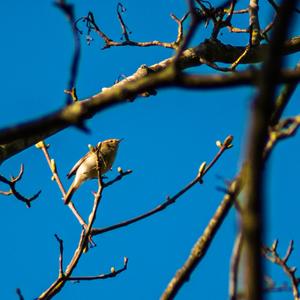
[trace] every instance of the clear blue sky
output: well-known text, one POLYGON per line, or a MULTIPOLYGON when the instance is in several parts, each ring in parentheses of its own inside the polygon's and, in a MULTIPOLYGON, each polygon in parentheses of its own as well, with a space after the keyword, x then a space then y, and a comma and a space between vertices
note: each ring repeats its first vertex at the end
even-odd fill
MULTIPOLYGON (((133 169, 134 173, 106 190, 97 216, 96 225, 102 227, 137 215, 154 207, 178 191, 194 177, 201 163, 212 159, 217 151, 216 140, 223 139, 231 133, 234 137, 234 146, 207 175, 203 185, 196 186, 165 211, 131 226, 111 232, 95 238, 97 246, 82 257, 74 275, 92 275, 108 272, 111 266, 121 267, 124 255, 129 258, 128 270, 116 278, 103 281, 68 283, 55 299, 69 299, 76 300, 100 298, 106 300, 124 299, 141 300, 158 299, 169 281, 188 256, 191 248, 204 229, 223 196, 216 188, 225 186, 223 181, 232 179, 240 166, 245 148, 249 112, 254 90, 250 88, 237 88, 230 90, 192 92, 178 89, 160 90, 157 96, 122 105, 99 114, 86 123, 93 133, 87 135, 74 128, 69 128, 45 141, 51 145, 50 154, 55 159, 65 188, 71 183, 65 176, 73 165, 87 150, 87 145, 109 138, 124 138, 113 171, 107 175, 113 178, 117 166, 133 169)), ((63 205, 58 187, 51 179, 51 175, 42 153, 33 146, 3 164, 0 172, 4 175, 17 174, 20 164, 25 163, 25 173, 18 189, 28 196, 42 189, 39 199, 28 209, 14 198, 0 197, 0 221, 2 245, 0 249, 0 299, 17 299, 15 288, 20 287, 26 300, 35 298, 55 280, 58 272, 58 245, 54 237, 55 232, 65 241, 65 264, 69 261, 77 244, 81 228, 67 207, 63 205)), ((65 97, 63 90, 67 87, 73 44, 69 25, 64 16, 50 1, 0 1, 1 16, 0 79, 2 108, 0 122, 1 128, 42 115, 64 106, 65 97)), ((300 251, 299 224, 299 136, 278 145, 272 157, 268 173, 267 238, 269 242, 276 238, 280 240, 279 249, 284 252, 290 239, 295 239, 295 249, 291 262, 299 267, 300 251)), ((86 98, 113 84, 119 75, 130 75, 142 64, 151 65, 172 55, 170 50, 155 48, 114 48, 102 51, 102 41, 94 35, 95 41, 88 47, 82 36, 82 54, 76 88, 79 98, 86 98)), ((236 214, 232 211, 215 238, 207 255, 176 298, 182 300, 202 299, 227 299, 229 261, 234 238, 238 228, 236 214)), ((184 1, 163 1, 150 1, 124 0, 126 23, 132 32, 132 39, 142 41, 157 39, 170 41, 176 37, 176 25, 168 15, 172 12, 181 17, 187 8, 184 1)), ((77 18, 93 11, 99 25, 112 39, 120 40, 121 33, 115 12, 117 1, 94 1, 74 1, 77 18)), ((84 184, 73 199, 84 217, 88 215, 93 201, 91 190, 97 189, 95 181, 84 184)), ((286 115, 299 114, 299 90, 289 105, 286 115)), ((239 45, 248 41, 246 36, 235 34, 233 44, 239 45)), ((287 279, 272 268, 278 285, 287 279)), ((201 42, 205 36, 203 26, 193 44, 201 42)), ((279 294, 269 299, 285 299, 292 296, 279 294)), ((206 73, 212 71, 202 67, 192 72, 206 73)), ((229 35, 224 33, 224 41, 230 42, 229 35)), ((269 19, 270 8, 263 16, 269 19)), ((241 1, 241 6, 246 6, 247 1, 241 1)))

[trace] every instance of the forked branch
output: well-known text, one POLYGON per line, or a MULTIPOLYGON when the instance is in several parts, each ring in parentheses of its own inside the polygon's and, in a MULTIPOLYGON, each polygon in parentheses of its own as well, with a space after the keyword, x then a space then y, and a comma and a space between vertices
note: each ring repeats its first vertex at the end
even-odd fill
POLYGON ((8 179, 0 174, 0 182, 1 182, 9 186, 10 189, 7 191, 0 191, 0 194, 3 195, 7 196, 12 195, 22 202, 24 202, 29 209, 31 206, 31 202, 38 198, 41 192, 41 190, 39 191, 31 197, 28 198, 22 195, 16 188, 16 183, 21 180, 24 172, 24 166, 25 165, 21 164, 20 170, 18 175, 15 177, 13 176, 12 175, 10 179, 8 179))

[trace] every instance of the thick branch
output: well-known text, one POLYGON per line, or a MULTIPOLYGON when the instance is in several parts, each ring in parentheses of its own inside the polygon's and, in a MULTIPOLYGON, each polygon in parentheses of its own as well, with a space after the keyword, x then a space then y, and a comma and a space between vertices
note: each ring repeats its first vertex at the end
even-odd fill
POLYGON ((232 182, 228 190, 228 194, 226 194, 222 201, 216 210, 214 216, 213 216, 202 234, 195 244, 189 256, 181 268, 177 271, 175 275, 169 283, 167 287, 162 295, 160 299, 165 300, 174 299, 178 292, 181 287, 189 280, 190 276, 199 263, 203 258, 208 250, 210 245, 228 213, 232 205, 235 200, 241 189, 242 185, 241 177, 239 177, 232 182))
MULTIPOLYGON (((153 93, 153 89, 173 86, 192 87, 189 83, 189 77, 183 77, 179 81, 173 69, 167 68, 172 62, 174 58, 170 58, 149 67, 142 66, 133 74, 110 88, 103 88, 102 92, 91 97, 73 104, 35 120, 0 130, 0 163, 12 156, 43 139, 56 133, 70 126, 76 126, 82 129, 86 129, 83 122, 97 113, 109 107, 126 102, 148 91, 148 95, 153 93)), ((207 40, 196 47, 185 50, 179 60, 178 66, 183 69, 201 65, 200 58, 204 58, 208 61, 212 61, 228 63, 233 63, 239 58, 244 51, 246 47, 236 47, 223 44, 217 41, 209 41, 207 40)), ((197 78, 196 88, 214 88, 245 84, 251 85, 255 83, 256 74, 252 74, 250 70, 245 72, 230 74, 226 76, 214 75, 208 76, 192 77, 190 78, 197 78)), ((269 45, 262 45, 250 50, 239 63, 242 64, 255 63, 263 61, 269 48, 269 45)), ((296 37, 287 41, 283 50, 284 55, 296 52, 300 50, 300 37, 296 37)), ((286 81, 292 78, 281 78, 281 80, 286 81)), ((297 70, 293 74, 297 74, 297 70)))
POLYGON ((248 144, 248 153, 246 185, 246 197, 242 217, 242 233, 244 237, 245 261, 244 275, 245 281, 245 299, 252 300, 259 300, 263 298, 262 291, 263 268, 261 262, 260 251, 264 230, 264 205, 265 201, 264 197, 265 175, 266 160, 264 156, 264 151, 268 138, 268 131, 274 106, 275 92, 282 64, 282 58, 281 54, 285 38, 288 34, 288 30, 291 19, 291 14, 296 1, 288 0, 284 1, 279 13, 279 17, 275 26, 272 39, 269 50, 269 54, 265 61, 260 79, 259 92, 254 102, 252 117, 252 124, 248 144))

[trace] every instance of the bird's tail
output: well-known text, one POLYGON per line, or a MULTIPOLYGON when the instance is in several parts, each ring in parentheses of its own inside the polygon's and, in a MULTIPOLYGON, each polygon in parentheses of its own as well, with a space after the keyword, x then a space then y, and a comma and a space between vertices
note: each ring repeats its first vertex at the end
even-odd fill
POLYGON ((73 195, 77 189, 77 188, 74 183, 75 182, 73 182, 70 187, 67 193, 64 198, 64 201, 65 205, 68 205, 71 200, 71 199, 73 195))

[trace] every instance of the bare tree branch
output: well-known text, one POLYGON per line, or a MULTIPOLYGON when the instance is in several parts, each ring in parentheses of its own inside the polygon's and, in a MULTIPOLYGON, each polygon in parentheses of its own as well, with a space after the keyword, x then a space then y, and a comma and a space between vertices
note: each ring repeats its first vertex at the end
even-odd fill
POLYGON ((238 300, 238 283, 239 267, 241 258, 241 254, 243 238, 241 233, 240 231, 237 235, 234 245, 234 246, 231 259, 230 270, 229 279, 230 277, 229 284, 229 296, 230 300, 238 300))
MULTIPOLYGON (((93 206, 88 219, 88 223, 82 231, 81 234, 78 245, 74 252, 73 256, 70 261, 63 275, 58 277, 51 285, 48 289, 41 294, 38 298, 40 300, 50 299, 54 296, 59 293, 71 276, 79 261, 82 255, 86 250, 87 245, 90 239, 92 227, 96 218, 98 207, 102 198, 103 185, 100 168, 101 163, 99 155, 96 155, 97 159, 98 184, 98 189, 94 196, 94 201, 93 206)), ((127 262, 123 262, 127 267, 127 262)), ((107 275, 106 278, 113 277, 107 275)), ((123 270, 118 272, 121 273, 123 270)))
POLYGON ((0 182, 4 183, 8 185, 10 189, 9 191, 0 191, 0 195, 1 194, 6 196, 13 195, 19 200, 22 202, 24 202, 29 209, 31 206, 31 202, 38 198, 41 192, 41 190, 39 191, 31 197, 29 198, 25 197, 17 191, 16 187, 16 183, 21 180, 24 172, 24 166, 25 165, 21 164, 20 170, 18 175, 15 177, 12 176, 10 180, 1 175, 0 176, 0 182))
POLYGON ((228 213, 232 205, 240 191, 242 186, 240 185, 242 184, 241 177, 237 177, 230 185, 228 188, 228 192, 225 196, 216 210, 215 213, 204 230, 202 234, 194 245, 189 256, 186 260, 182 267, 177 271, 175 275, 169 283, 167 287, 163 293, 160 299, 165 300, 174 299, 180 289, 189 279, 192 273, 197 266, 206 254, 209 247, 219 229, 228 213))
POLYGON ((289 137, 294 136, 299 128, 300 124, 300 115, 297 116, 288 118, 287 118, 280 121, 274 126, 269 129, 269 138, 264 151, 265 156, 271 155, 270 154, 271 150, 274 148, 274 144, 278 142, 283 139, 285 139, 289 137))
MULTIPOLYGON (((295 92, 297 85, 296 83, 291 83, 289 84, 285 84, 282 88, 279 95, 277 97, 275 103, 275 107, 271 120, 271 125, 276 125, 282 115, 282 114, 290 99, 294 92, 295 92)), ((295 67, 296 71, 298 69, 299 71, 300 67, 300 62, 298 62, 297 66, 295 67)))
MULTIPOLYGON (((248 142, 247 157, 240 171, 233 181, 227 183, 224 196, 206 228, 195 243, 186 260, 170 281, 160 299, 173 299, 188 280, 204 257, 233 204, 242 216, 241 232, 237 237, 232 255, 230 279, 230 299, 235 300, 242 297, 248 300, 260 300, 263 296, 263 269, 260 258, 260 248, 264 231, 264 171, 269 157, 278 142, 295 134, 300 126, 300 116, 281 119, 284 110, 300 79, 299 63, 295 70, 283 69, 283 56, 300 51, 300 35, 286 40, 293 12, 298 12, 295 0, 283 0, 281 7, 272 0, 267 0, 274 9, 272 21, 264 28, 260 28, 259 7, 259 0, 249 0, 249 8, 236 10, 237 0, 226 1, 222 6, 215 7, 207 0, 187 0, 189 11, 180 19, 172 14, 171 18, 177 23, 177 35, 173 42, 163 42, 155 40, 147 42, 137 42, 130 39, 130 32, 124 18, 125 7, 118 2, 116 14, 122 31, 122 41, 118 42, 111 39, 98 25, 92 12, 86 16, 75 21, 73 6, 62 0, 57 0, 56 4, 65 13, 72 27, 75 46, 67 95, 67 106, 37 119, 0 130, 0 163, 37 142, 68 127, 73 126, 88 132, 85 121, 103 110, 119 104, 133 101, 138 97, 148 97, 156 94, 158 89, 174 87, 180 87, 188 89, 209 89, 226 88, 245 85, 257 87, 258 92, 253 102, 252 124, 248 142), (79 34, 83 33, 78 26, 80 22, 86 23, 88 44, 93 40, 90 34, 98 34, 104 42, 104 49, 116 46, 136 46, 140 47, 159 46, 176 50, 175 55, 151 66, 141 65, 132 76, 125 76, 111 87, 103 87, 100 93, 79 101, 74 87, 76 79, 80 54, 79 34), (249 37, 249 44, 241 46, 226 45, 220 41, 224 27, 235 33, 246 33, 249 37), (245 290, 238 294, 237 283, 242 246, 245 250, 244 267, 245 290), (208 33, 209 39, 198 41, 199 45, 192 47, 191 44, 197 29, 202 23, 212 31, 208 33), (208 75, 181 72, 188 68, 205 65, 219 71, 208 75), (243 18, 249 18, 249 28, 239 28, 232 25, 235 14, 247 14, 243 18), (245 187, 245 201, 239 203, 238 196, 245 187), (276 99, 276 88, 280 82, 285 85, 276 99), (189 16, 191 22, 185 33, 183 25, 189 16), (241 64, 258 64, 242 69, 241 64), (219 62, 229 66, 218 66, 219 62), (231 72, 224 75, 219 72, 231 72), (272 39, 268 38, 271 31, 272 39), (264 40, 267 44, 260 44, 264 40)), ((94 228, 94 223, 104 189, 130 174, 131 170, 118 169, 119 175, 105 183, 100 171, 100 161, 97 152, 98 191, 94 195, 94 201, 87 224, 70 201, 69 207, 83 228, 76 248, 67 266, 64 271, 64 248, 63 241, 57 234, 55 237, 59 244, 59 271, 56 279, 37 299, 50 299, 59 293, 68 281, 84 281, 111 278, 126 270, 128 259, 124 258, 123 267, 116 270, 113 266, 109 272, 92 276, 73 276, 74 271, 83 253, 87 251, 93 236, 132 224, 166 209, 196 184, 203 182, 204 175, 208 172, 226 150, 231 147, 232 136, 228 136, 223 143, 217 142, 219 151, 208 165, 202 163, 195 178, 173 196, 169 197, 154 209, 128 220, 103 228, 94 228)), ((295 300, 300 300, 298 288, 299 280, 296 276, 296 268, 287 266, 287 262, 293 250, 293 240, 290 244, 284 257, 277 255, 277 240, 272 247, 263 249, 263 253, 268 259, 281 266, 290 279, 295 300)), ((36 146, 43 151, 52 173, 52 180, 56 181, 63 195, 65 191, 58 174, 56 162, 50 158, 47 145, 40 141, 36 146)), ((18 177, 9 180, 0 175, 0 180, 10 186, 10 191, 0 191, 3 195, 13 194, 28 205, 38 194, 28 199, 18 193, 14 184, 22 178, 23 166, 18 177)), ((287 286, 276 286, 270 279, 272 290, 284 290, 287 286)), ((20 300, 24 299, 19 289, 16 290, 20 300)))
POLYGON ((296 267, 289 267, 287 264, 288 260, 294 249, 293 246, 294 242, 291 240, 287 249, 286 253, 284 257, 280 257, 280 256, 277 251, 278 241, 279 240, 275 240, 272 246, 273 247, 264 247, 262 248, 262 252, 265 258, 281 267, 288 277, 292 286, 292 290, 294 298, 294 300, 299 300, 300 298, 300 294, 298 289, 299 283, 299 279, 295 276, 296 271, 296 267))
POLYGON ((63 244, 63 240, 59 238, 60 237, 56 234, 54 235, 59 244, 59 277, 63 277, 64 276, 63 265, 63 253, 64 249, 63 244))
MULTIPOLYGON (((171 280, 162 295, 160 299, 162 300, 173 299, 176 295, 180 289, 189 279, 194 270, 204 257, 209 248, 212 241, 219 229, 227 215, 230 209, 237 200, 238 195, 242 190, 245 183, 245 179, 246 165, 244 165, 236 177, 236 179, 231 182, 228 188, 225 196, 222 200, 214 215, 211 219, 209 223, 195 244, 189 256, 186 260, 182 267, 177 271, 175 275, 171 280)), ((276 143, 273 143, 271 147, 275 147, 276 143)), ((268 158, 266 155, 266 161, 268 158)))
MULTIPOLYGON (((74 45, 74 51, 70 72, 70 77, 68 85, 68 90, 72 90, 75 86, 76 79, 77 77, 81 50, 79 34, 76 28, 75 23, 74 9, 74 5, 68 4, 67 1, 63 0, 56 0, 55 5, 56 3, 56 6, 62 10, 62 11, 66 16, 71 26, 73 35, 74 45)), ((72 99, 68 93, 68 95, 66 100, 66 104, 70 104, 72 103, 72 99)))
POLYGON ((250 19, 249 17, 250 25, 249 23, 252 32, 251 37, 251 45, 255 46, 259 44, 260 42, 261 37, 260 34, 260 28, 258 14, 259 7, 258 2, 260 1, 256 0, 250 0, 249 3, 249 13, 250 19))
POLYGON ((182 25, 185 20, 187 16, 186 14, 181 20, 176 19, 172 16, 178 25, 178 35, 176 41, 172 42, 164 42, 156 40, 144 42, 140 42, 134 41, 130 39, 127 31, 127 27, 123 20, 120 12, 118 7, 117 15, 120 22, 125 40, 121 42, 114 41, 103 32, 98 25, 92 12, 89 12, 87 16, 79 18, 75 23, 78 32, 83 33, 77 27, 80 22, 85 22, 88 30, 87 33, 87 40, 89 44, 91 40, 90 34, 94 30, 100 37, 104 41, 104 45, 102 49, 107 49, 111 47, 120 47, 127 46, 144 47, 159 46, 161 47, 175 49, 178 45, 178 39, 180 39, 182 34, 182 25))
POLYGON ((264 192, 266 160, 264 156, 264 151, 268 137, 268 131, 272 114, 274 110, 274 101, 276 85, 279 77, 282 64, 282 52, 284 41, 287 35, 290 22, 291 22, 291 13, 296 1, 286 1, 282 4, 277 21, 275 25, 272 39, 269 50, 269 54, 266 58, 262 71, 259 84, 259 91, 253 106, 251 129, 248 144, 248 153, 246 183, 246 200, 243 209, 242 220, 242 233, 244 237, 245 261, 244 275, 245 285, 245 293, 246 299, 257 300, 262 299, 262 291, 263 273, 260 255, 260 245, 261 247, 264 231, 264 213, 263 209, 264 203, 264 192))
POLYGON ((131 174, 134 171, 130 170, 123 171, 122 168, 119 167, 118 170, 119 175, 117 176, 113 179, 107 182, 104 182, 103 184, 105 188, 113 184, 118 181, 122 180, 122 178, 126 176, 131 174))
POLYGON ((16 292, 19 298, 19 300, 25 300, 19 287, 18 289, 17 287, 16 292))
POLYGON ((126 258, 125 256, 123 262, 123 267, 116 270, 113 266, 110 271, 110 272, 93 276, 72 276, 67 279, 69 281, 84 281, 97 280, 101 280, 115 277, 126 270, 127 270, 128 260, 127 256, 126 258))
POLYGON ((224 141, 224 142, 220 144, 220 148, 218 152, 210 163, 206 166, 205 161, 200 167, 197 176, 188 184, 182 189, 173 196, 171 197, 168 196, 166 200, 162 203, 153 209, 136 217, 130 219, 110 226, 102 228, 93 228, 91 232, 93 235, 97 235, 123 227, 127 226, 153 215, 165 209, 169 206, 175 203, 179 197, 180 197, 198 183, 202 183, 205 175, 213 166, 227 149, 231 148, 231 145, 233 138, 232 136, 228 136, 224 141))
MULTIPOLYGON (((45 144, 43 140, 36 144, 37 149, 41 149, 46 159, 50 169, 52 173, 52 180, 55 180, 62 194, 62 202, 66 194, 66 192, 63 186, 57 171, 57 167, 54 159, 51 159, 49 154, 48 149, 50 146, 45 144)), ((86 227, 86 223, 76 209, 73 203, 69 201, 68 206, 74 215, 77 219, 81 226, 86 227)))
MULTIPOLYGON (((230 87, 238 85, 251 85, 256 84, 257 74, 248 71, 220 76, 216 75, 198 76, 194 77, 190 75, 181 76, 180 82, 171 69, 166 68, 172 63, 174 58, 170 58, 146 68, 144 67, 139 68, 134 74, 119 82, 110 88, 103 88, 102 92, 64 108, 40 118, 11 127, 3 128, 0 132, 0 163, 12 156, 45 138, 54 134, 70 126, 82 126, 83 121, 91 117, 95 114, 115 105, 128 102, 128 99, 133 99, 148 90, 152 90, 157 88, 177 86, 187 87, 194 86, 194 88, 219 88, 230 87), (189 84, 190 78, 194 84, 189 84)), ((232 63, 244 53, 245 47, 234 47, 229 45, 225 45, 217 41, 211 41, 207 40, 196 47, 185 50, 180 59, 179 64, 180 68, 184 69, 199 65, 201 57, 207 58, 208 61, 217 61, 227 63, 232 63)), ((266 45, 260 45, 254 49, 250 49, 246 56, 239 62, 240 64, 261 62, 266 55, 270 46, 266 45)), ((296 37, 287 41, 282 53, 286 55, 300 50, 300 37, 296 37)), ((300 72, 296 70, 283 73, 279 81, 298 81, 300 72)))
MULTIPOLYGON (((228 188, 225 196, 221 202, 214 215, 200 237, 195 244, 189 256, 183 265, 176 273, 169 283, 167 287, 161 296, 161 300, 173 299, 183 285, 190 277, 192 273, 197 266, 201 261, 207 252, 214 237, 218 231, 229 211, 235 202, 239 194, 243 188, 245 183, 245 174, 246 168, 244 165, 234 181, 231 182, 228 188)), ((273 143, 272 146, 273 147, 277 144, 273 143)))

